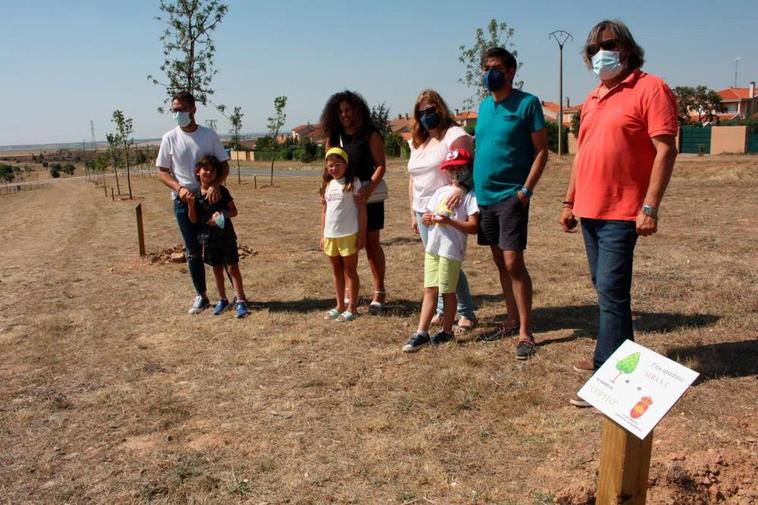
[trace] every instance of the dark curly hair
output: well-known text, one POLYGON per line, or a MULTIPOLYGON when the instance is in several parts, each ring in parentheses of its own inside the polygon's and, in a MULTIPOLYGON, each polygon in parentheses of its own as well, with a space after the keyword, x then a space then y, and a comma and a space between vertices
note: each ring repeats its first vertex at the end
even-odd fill
POLYGON ((344 128, 339 118, 340 103, 345 102, 349 103, 353 110, 353 120, 357 125, 357 130, 355 136, 361 138, 366 138, 376 129, 373 123, 368 105, 364 98, 358 93, 346 90, 332 95, 327 102, 323 110, 320 121, 324 134, 328 142, 339 134, 344 133, 344 128))

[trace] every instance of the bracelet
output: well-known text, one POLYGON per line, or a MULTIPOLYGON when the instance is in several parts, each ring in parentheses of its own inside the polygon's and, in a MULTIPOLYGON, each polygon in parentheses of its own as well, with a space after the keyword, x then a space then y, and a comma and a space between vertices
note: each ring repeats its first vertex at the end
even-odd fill
POLYGON ((573 208, 574 204, 574 202, 572 201, 563 201, 563 206, 566 208, 573 208))
POLYGON ((523 193, 527 198, 531 198, 533 194, 532 190, 527 187, 528 186, 523 186, 519 191, 523 193))

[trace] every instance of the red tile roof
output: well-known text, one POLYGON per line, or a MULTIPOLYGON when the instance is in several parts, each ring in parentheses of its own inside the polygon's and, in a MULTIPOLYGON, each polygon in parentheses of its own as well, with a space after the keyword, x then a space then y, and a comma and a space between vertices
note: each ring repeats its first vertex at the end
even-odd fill
MULTIPOLYGON (((542 107, 553 112, 558 113, 560 109, 560 104, 554 102, 546 101, 542 101, 542 107)), ((581 111, 582 105, 578 105, 568 106, 563 105, 563 114, 577 112, 581 111)))
POLYGON ((758 88, 754 92, 753 97, 750 97, 750 88, 739 88, 731 87, 717 91, 718 95, 721 97, 722 101, 732 101, 747 100, 758 97, 758 88))

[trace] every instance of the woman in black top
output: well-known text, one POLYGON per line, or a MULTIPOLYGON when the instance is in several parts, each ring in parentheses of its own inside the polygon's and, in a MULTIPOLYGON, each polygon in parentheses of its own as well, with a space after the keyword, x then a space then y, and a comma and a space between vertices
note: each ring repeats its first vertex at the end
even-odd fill
POLYGON ((369 201, 372 194, 382 180, 385 173, 385 157, 382 137, 372 122, 368 105, 359 94, 347 90, 331 96, 322 112, 321 123, 326 139, 326 149, 333 147, 341 147, 347 152, 353 173, 361 180, 362 186, 359 196, 361 203, 366 203, 367 221, 366 252, 373 280, 374 293, 369 308, 369 313, 376 314, 384 310, 385 298, 385 257, 380 242, 380 231, 384 226, 384 201, 369 201))

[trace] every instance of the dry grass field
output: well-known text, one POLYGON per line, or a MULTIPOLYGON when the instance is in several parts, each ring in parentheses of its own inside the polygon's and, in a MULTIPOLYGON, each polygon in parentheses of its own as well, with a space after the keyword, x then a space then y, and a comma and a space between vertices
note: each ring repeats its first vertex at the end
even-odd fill
MULTIPOLYGON (((505 504, 589 503, 597 472, 602 415, 573 407, 567 401, 582 383, 570 365, 592 352, 596 313, 581 237, 562 233, 556 223, 570 165, 553 157, 533 200, 527 260, 535 285, 534 316, 538 355, 526 362, 515 361, 513 340, 485 343, 463 341, 407 356, 399 350, 417 324, 422 278, 423 249, 408 225, 407 180, 402 162, 392 162, 388 179, 391 191, 383 240, 388 264, 387 285, 390 310, 382 317, 369 316, 362 305, 357 321, 341 324, 323 321, 320 315, 333 304, 330 268, 318 245, 317 178, 279 177, 274 188, 254 189, 249 178, 237 186, 235 170, 228 184, 241 212, 234 224, 242 244, 257 252, 240 263, 253 310, 247 319, 186 314, 193 295, 186 265, 138 259, 134 205, 143 203, 147 249, 153 256, 180 243, 167 190, 149 176, 132 181, 138 201, 114 201, 82 178, 0 197, 2 252, 0 315, 0 503, 7 504, 441 504, 505 504)), ((662 209, 659 235, 638 242, 632 300, 638 342, 699 371, 702 376, 655 430, 648 504, 758 503, 758 428, 756 407, 758 360, 758 157, 680 158, 662 209)), ((471 243, 465 265, 484 329, 503 319, 504 306, 488 251, 471 243)), ((364 299, 370 295, 370 278, 364 255, 359 263, 364 299)))

